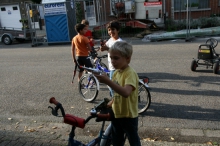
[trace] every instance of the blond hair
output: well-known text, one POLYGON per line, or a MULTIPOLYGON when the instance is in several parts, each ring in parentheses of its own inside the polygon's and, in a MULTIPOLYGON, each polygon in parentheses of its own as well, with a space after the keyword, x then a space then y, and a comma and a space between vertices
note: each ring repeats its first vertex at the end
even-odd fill
POLYGON ((133 50, 133 49, 132 45, 124 41, 117 41, 112 45, 114 46, 110 47, 109 52, 113 52, 115 51, 119 52, 121 56, 128 58, 132 56, 133 50))

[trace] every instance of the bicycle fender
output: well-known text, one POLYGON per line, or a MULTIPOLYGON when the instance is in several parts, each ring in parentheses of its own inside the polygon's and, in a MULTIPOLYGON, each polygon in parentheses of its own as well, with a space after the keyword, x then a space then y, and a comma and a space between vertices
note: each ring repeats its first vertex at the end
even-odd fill
POLYGON ((143 82, 140 78, 139 81, 139 82, 147 88, 150 88, 148 84, 143 82))

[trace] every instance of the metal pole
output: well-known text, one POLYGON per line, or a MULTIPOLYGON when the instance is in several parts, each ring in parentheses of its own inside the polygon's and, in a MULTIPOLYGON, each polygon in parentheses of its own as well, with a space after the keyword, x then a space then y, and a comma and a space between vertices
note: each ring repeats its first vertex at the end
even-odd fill
POLYGON ((180 5, 179 12, 179 21, 181 21, 181 9, 182 1, 180 1, 180 5))
POLYGON ((172 0, 171 3, 171 19, 174 20, 174 0, 172 0))
MULTIPOLYGON (((190 5, 189 14, 189 38, 190 36, 190 32, 191 20, 191 7, 190 5)), ((191 0, 189 0, 189 4, 191 5, 191 0)))
POLYGON ((186 40, 188 37, 188 0, 187 0, 186 9, 186 40))
POLYGON ((166 4, 165 0, 163 0, 163 5, 162 3, 163 7, 163 13, 164 21, 164 25, 166 22, 166 4))

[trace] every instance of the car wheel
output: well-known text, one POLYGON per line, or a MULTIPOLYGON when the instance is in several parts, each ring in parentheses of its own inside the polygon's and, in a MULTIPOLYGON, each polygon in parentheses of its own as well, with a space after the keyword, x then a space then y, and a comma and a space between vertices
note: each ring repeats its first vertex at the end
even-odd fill
POLYGON ((12 41, 9 35, 4 35, 2 39, 2 40, 5 45, 9 45, 12 44, 12 41))

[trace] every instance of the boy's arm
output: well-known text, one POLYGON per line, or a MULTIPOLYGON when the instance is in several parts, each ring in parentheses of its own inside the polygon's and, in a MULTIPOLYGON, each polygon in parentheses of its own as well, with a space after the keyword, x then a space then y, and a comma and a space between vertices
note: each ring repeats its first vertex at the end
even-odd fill
POLYGON ((105 45, 101 45, 100 50, 103 51, 109 51, 109 47, 108 47, 104 44, 105 45))
POLYGON ((71 47, 72 58, 74 63, 76 63, 75 52, 75 44, 74 46, 73 41, 71 47))
POLYGON ((116 92, 122 96, 126 98, 129 96, 134 89, 134 87, 130 85, 126 85, 123 87, 110 80, 108 76, 106 75, 102 75, 94 74, 100 82, 107 84, 109 86, 116 92))
POLYGON ((88 52, 89 51, 93 50, 92 49, 89 43, 87 43, 88 52))
POLYGON ((129 96, 130 96, 131 93, 134 89, 135 88, 131 85, 126 85, 123 87, 117 84, 110 80, 106 83, 106 84, 111 87, 114 91, 115 92, 126 98, 129 96))

